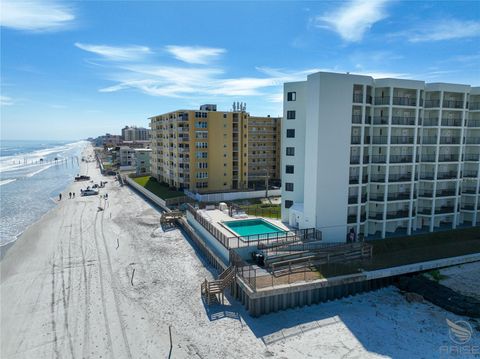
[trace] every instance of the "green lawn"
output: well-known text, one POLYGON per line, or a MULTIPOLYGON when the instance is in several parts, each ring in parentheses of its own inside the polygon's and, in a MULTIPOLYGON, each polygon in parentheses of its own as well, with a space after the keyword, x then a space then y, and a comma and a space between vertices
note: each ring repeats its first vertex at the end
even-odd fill
POLYGON ((267 204, 252 204, 250 205, 241 205, 241 208, 245 210, 247 214, 255 216, 274 218, 279 219, 281 216, 281 205, 267 204))
POLYGON ((134 181, 164 200, 172 198, 181 197, 185 194, 182 192, 170 189, 167 185, 158 182, 155 178, 148 176, 144 176, 142 177, 138 177, 132 178, 134 181))

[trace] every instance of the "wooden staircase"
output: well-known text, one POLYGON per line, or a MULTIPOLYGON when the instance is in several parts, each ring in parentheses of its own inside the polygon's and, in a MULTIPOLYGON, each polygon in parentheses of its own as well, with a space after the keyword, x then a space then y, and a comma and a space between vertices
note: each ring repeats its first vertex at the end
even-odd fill
POLYGON ((179 219, 183 217, 183 213, 180 211, 172 211, 170 212, 164 212, 161 214, 160 221, 161 225, 166 225, 166 224, 170 225, 173 224, 179 219))
POLYGON ((221 294, 221 303, 224 304, 224 290, 233 283, 235 279, 236 271, 234 266, 229 266, 225 271, 220 274, 217 280, 209 281, 205 280, 201 285, 201 295, 205 297, 209 306, 211 301, 217 299, 217 294, 221 294))

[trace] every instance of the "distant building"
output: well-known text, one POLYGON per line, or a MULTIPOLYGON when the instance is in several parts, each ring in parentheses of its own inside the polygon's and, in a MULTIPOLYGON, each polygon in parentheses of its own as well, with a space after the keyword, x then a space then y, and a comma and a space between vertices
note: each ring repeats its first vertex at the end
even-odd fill
POLYGON ((119 145, 123 142, 122 136, 118 135, 113 135, 108 133, 106 134, 98 137, 92 141, 96 147, 115 147, 119 145))
POLYGON ((127 126, 122 129, 122 137, 124 141, 149 141, 150 139, 150 129, 145 128, 141 127, 132 126, 132 127, 127 126))
POLYGON ((150 162, 150 158, 152 151, 151 149, 142 149, 138 148, 140 149, 135 149, 135 158, 136 174, 139 175, 144 175, 149 174, 151 173, 150 162))
POLYGON ((151 117, 152 141, 152 175, 159 180, 179 189, 185 188, 195 192, 212 192, 234 190, 245 190, 249 188, 262 188, 268 177, 270 184, 280 183, 280 130, 281 118, 271 117, 255 117, 246 112, 244 107, 238 107, 233 111, 216 111, 216 105, 202 105, 200 110, 180 110, 151 117))
POLYGON ((133 169, 135 166, 135 149, 133 149, 127 146, 121 146, 118 151, 119 165, 121 170, 122 169, 133 169))

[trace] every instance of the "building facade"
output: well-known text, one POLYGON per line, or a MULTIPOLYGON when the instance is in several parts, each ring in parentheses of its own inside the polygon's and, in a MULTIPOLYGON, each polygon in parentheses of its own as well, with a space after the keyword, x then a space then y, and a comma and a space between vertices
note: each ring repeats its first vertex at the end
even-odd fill
POLYGON ((393 79, 376 79, 366 76, 320 72, 309 76, 307 81, 284 84, 284 114, 281 139, 282 219, 291 225, 302 228, 316 227, 322 230, 325 239, 333 241, 344 240, 349 232, 372 238, 382 238, 398 234, 411 234, 461 226, 479 225, 480 88, 453 84, 426 84, 422 81, 393 79))
POLYGON ((152 150, 150 149, 146 149, 138 148, 134 150, 135 154, 136 175, 143 175, 150 174, 151 169, 151 165, 150 160, 152 150))
POLYGON ((156 116, 150 118, 152 134, 152 153, 151 160, 152 174, 158 180, 178 189, 187 189, 200 193, 247 189, 265 185, 267 175, 270 181, 279 181, 280 146, 279 141, 281 119, 270 117, 253 117, 244 111, 217 111, 215 105, 203 105, 200 110, 180 110, 156 116))
POLYGON ((124 141, 149 141, 150 139, 150 129, 145 128, 141 127, 131 126, 132 127, 127 126, 122 129, 122 137, 124 141))

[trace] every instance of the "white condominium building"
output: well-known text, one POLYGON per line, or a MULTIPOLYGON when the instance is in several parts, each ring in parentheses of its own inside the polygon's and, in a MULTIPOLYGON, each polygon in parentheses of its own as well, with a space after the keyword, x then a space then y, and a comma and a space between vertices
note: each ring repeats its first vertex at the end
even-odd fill
POLYGON ((329 241, 342 241, 351 231, 369 238, 381 238, 402 234, 407 235, 441 229, 480 225, 479 177, 480 167, 480 87, 442 83, 427 84, 422 81, 394 79, 377 79, 367 76, 320 72, 308 76, 307 81, 284 83, 284 116, 282 122, 281 152, 282 200, 282 220, 295 227, 304 228, 315 227, 322 230, 324 238, 329 241))

